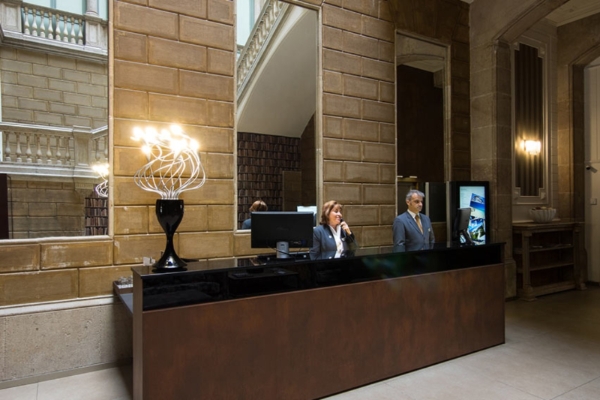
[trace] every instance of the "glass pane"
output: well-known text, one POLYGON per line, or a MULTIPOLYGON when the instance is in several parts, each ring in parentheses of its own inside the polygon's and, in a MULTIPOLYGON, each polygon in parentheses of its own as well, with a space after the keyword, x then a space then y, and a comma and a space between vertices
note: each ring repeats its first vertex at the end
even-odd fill
POLYGON ((71 13, 80 14, 85 14, 86 9, 85 8, 85 1, 83 0, 78 1, 74 0, 56 0, 56 4, 55 8, 59 10, 66 11, 71 13))
POLYGON ((239 0, 237 3, 237 44, 243 46, 246 42, 251 31, 253 27, 254 19, 254 0, 239 0))
POLYGON ((26 2, 33 5, 43 6, 44 7, 51 8, 52 4, 51 5, 52 1, 50 0, 30 0, 26 2))
POLYGON ((98 3, 98 13, 101 19, 108 20, 108 2, 105 0, 99 0, 98 3))

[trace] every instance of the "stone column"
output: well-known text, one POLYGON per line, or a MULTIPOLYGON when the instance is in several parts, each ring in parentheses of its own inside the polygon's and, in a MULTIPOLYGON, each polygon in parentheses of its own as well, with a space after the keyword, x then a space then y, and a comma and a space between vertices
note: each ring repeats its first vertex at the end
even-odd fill
POLYGON ((98 16, 98 0, 87 0, 86 5, 87 3, 86 10, 86 15, 94 16, 98 16))

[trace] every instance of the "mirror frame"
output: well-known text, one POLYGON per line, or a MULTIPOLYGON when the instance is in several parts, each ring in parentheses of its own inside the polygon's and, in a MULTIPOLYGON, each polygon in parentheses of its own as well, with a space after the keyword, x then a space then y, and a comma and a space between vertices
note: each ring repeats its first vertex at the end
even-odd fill
MULTIPOLYGON (((301 7, 315 12, 316 20, 316 55, 315 110, 314 116, 315 136, 315 144, 314 146, 316 158, 316 175, 315 179, 316 189, 316 205, 319 212, 321 208, 323 179, 322 174, 322 122, 323 118, 322 113, 322 100, 323 96, 322 83, 322 6, 293 0, 278 0, 281 2, 293 6, 301 7)), ((235 71, 236 93, 236 99, 234 103, 234 146, 235 176, 234 189, 235 195, 234 212, 233 223, 234 221, 233 233, 250 234, 250 230, 238 228, 239 197, 238 176, 239 165, 238 164, 238 101, 237 82, 238 64, 236 59, 235 71)), ((244 84, 244 91, 248 87, 244 84)))

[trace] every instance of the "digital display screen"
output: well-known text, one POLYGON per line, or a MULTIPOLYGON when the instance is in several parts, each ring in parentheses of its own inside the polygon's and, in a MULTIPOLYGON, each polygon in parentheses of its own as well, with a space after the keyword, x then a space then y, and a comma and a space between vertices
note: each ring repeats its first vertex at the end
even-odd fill
POLYGON ((468 229, 468 233, 475 244, 482 244, 486 243, 487 224, 486 217, 486 209, 485 186, 459 186, 459 203, 458 207, 463 208, 471 207, 471 214, 468 229))

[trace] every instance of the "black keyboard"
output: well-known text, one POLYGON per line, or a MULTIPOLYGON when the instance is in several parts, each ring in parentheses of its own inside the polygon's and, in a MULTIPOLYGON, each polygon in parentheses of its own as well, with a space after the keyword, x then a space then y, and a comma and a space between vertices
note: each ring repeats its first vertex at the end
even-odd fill
POLYGON ((309 260, 310 258, 309 252, 291 252, 287 258, 277 258, 277 253, 267 254, 262 254, 257 256, 257 260, 261 263, 267 264, 271 263, 286 262, 291 262, 305 260, 309 260))

